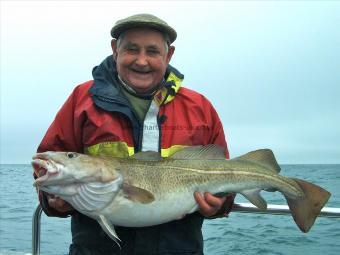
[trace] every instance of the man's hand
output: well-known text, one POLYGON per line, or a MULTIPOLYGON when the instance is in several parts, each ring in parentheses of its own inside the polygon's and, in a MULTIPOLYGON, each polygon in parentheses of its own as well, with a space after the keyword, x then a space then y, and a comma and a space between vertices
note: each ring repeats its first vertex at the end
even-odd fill
POLYGON ((74 208, 68 203, 62 199, 53 195, 49 194, 47 194, 47 198, 49 206, 57 211, 61 213, 64 213, 74 211, 74 208))
POLYGON ((199 211, 203 216, 208 217, 214 216, 215 214, 219 212, 226 200, 226 197, 217 197, 208 192, 204 193, 204 195, 198 192, 195 192, 194 195, 195 199, 199 206, 199 211))

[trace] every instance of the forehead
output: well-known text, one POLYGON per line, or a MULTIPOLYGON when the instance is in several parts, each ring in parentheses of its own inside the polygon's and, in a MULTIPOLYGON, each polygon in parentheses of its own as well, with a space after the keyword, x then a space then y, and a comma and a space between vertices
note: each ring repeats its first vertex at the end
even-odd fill
POLYGON ((147 28, 132 28, 134 29, 130 29, 123 33, 120 37, 121 43, 124 44, 130 43, 137 44, 142 46, 146 46, 150 45, 162 47, 164 44, 165 40, 163 34, 159 31, 147 28))

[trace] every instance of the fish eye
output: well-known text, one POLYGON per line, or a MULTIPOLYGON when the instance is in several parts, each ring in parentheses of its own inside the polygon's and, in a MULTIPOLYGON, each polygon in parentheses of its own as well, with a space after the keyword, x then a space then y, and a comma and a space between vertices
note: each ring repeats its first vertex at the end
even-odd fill
POLYGON ((75 158, 77 156, 76 153, 70 152, 69 152, 65 155, 69 158, 75 158))

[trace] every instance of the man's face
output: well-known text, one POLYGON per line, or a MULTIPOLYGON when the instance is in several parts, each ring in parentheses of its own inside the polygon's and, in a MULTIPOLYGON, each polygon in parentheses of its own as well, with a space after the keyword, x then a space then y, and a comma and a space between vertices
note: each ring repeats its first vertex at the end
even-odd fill
POLYGON ((145 92, 158 85, 162 81, 168 64, 174 51, 174 47, 169 47, 168 51, 163 35, 159 32, 145 28, 136 28, 136 29, 127 30, 117 46, 117 40, 112 40, 112 47, 113 53, 117 66, 118 73, 122 80, 137 91, 140 92, 145 92))

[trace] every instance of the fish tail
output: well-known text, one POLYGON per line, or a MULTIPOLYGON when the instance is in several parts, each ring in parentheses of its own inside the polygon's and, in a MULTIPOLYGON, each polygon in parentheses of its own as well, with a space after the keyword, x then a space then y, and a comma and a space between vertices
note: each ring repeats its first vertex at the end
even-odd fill
POLYGON ((315 221, 321 210, 327 202, 331 194, 326 190, 314 184, 298 179, 293 179, 300 187, 304 193, 304 196, 301 198, 293 198, 286 196, 285 197, 295 222, 302 232, 307 233, 313 225, 315 221))

